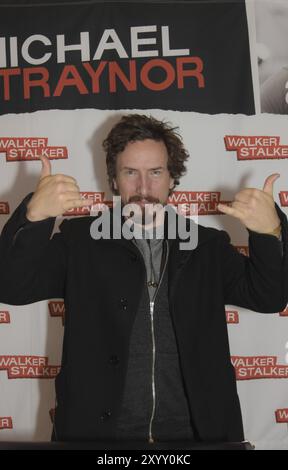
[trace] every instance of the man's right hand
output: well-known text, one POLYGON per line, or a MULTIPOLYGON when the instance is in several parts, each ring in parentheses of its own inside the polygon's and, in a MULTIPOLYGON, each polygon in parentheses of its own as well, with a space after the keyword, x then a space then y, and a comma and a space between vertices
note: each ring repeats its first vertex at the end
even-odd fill
POLYGON ((64 212, 73 208, 80 208, 86 206, 92 205, 94 201, 81 198, 79 186, 74 178, 63 174, 51 175, 51 164, 49 159, 44 156, 39 157, 42 162, 42 168, 40 178, 36 189, 32 197, 27 205, 27 209, 26 218, 32 222, 43 220, 50 217, 55 217, 63 214, 64 212))

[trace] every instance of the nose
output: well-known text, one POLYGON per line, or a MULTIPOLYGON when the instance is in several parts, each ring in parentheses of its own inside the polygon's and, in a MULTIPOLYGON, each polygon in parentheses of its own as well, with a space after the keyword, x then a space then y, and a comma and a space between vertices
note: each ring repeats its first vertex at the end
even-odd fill
POLYGON ((137 182, 137 193, 140 194, 145 197, 149 194, 150 186, 148 175, 140 173, 139 174, 137 182))

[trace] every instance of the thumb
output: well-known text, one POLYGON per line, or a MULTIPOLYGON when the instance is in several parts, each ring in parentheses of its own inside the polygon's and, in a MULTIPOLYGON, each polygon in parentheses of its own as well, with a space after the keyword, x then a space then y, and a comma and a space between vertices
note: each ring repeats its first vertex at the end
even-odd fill
POLYGON ((263 190, 265 192, 273 196, 273 187, 274 183, 280 176, 280 174, 278 173, 274 173, 267 177, 264 183, 263 190))
POLYGON ((39 157, 42 163, 42 167, 40 176, 40 180, 47 176, 50 176, 51 174, 51 164, 49 159, 45 156, 41 156, 39 157))

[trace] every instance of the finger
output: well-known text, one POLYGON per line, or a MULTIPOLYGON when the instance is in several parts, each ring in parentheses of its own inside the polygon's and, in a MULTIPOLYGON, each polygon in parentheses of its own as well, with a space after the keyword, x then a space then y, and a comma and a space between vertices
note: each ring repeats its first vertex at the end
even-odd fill
POLYGON ((242 202, 240 203, 246 204, 250 202, 251 196, 250 192, 247 192, 243 190, 239 192, 235 195, 235 201, 242 202))
POLYGON ((61 192, 60 199, 61 197, 63 201, 68 202, 66 201, 76 200, 80 200, 82 199, 80 193, 79 195, 79 191, 75 191, 71 190, 72 191, 66 191, 62 193, 61 192))
POLYGON ((63 174, 56 174, 52 177, 56 179, 54 180, 57 182, 68 182, 72 183, 77 184, 77 180, 74 178, 70 176, 63 174))
POLYGON ((91 199, 73 199, 69 201, 66 201, 63 205, 64 211, 69 210, 74 208, 78 208, 85 207, 93 205, 93 200, 91 199))
POLYGON ((238 201, 233 201, 232 205, 229 207, 231 207, 239 212, 239 214, 244 215, 245 211, 248 208, 247 203, 245 203, 238 201))
MULTIPOLYGON (((239 194, 249 198, 252 196, 254 196, 261 193, 263 191, 256 188, 243 188, 245 189, 241 189, 236 195, 237 197, 239 194)), ((236 197, 235 198, 236 200, 236 197)))
POLYGON ((273 195, 273 187, 274 183, 280 176, 280 174, 278 173, 274 173, 267 177, 264 183, 263 190, 264 192, 270 194, 272 197, 273 195))
POLYGON ((219 211, 224 213, 224 214, 232 216, 237 218, 241 218, 242 214, 239 210, 233 207, 229 206, 225 204, 219 203, 217 206, 217 207, 219 211))
POLYGON ((42 167, 40 176, 40 180, 47 176, 50 176, 51 174, 52 168, 51 170, 51 165, 50 161, 45 155, 39 157, 42 163, 42 167))
POLYGON ((59 182, 56 188, 60 193, 72 192, 76 192, 79 198, 80 196, 80 189, 78 185, 73 183, 67 182, 59 182))

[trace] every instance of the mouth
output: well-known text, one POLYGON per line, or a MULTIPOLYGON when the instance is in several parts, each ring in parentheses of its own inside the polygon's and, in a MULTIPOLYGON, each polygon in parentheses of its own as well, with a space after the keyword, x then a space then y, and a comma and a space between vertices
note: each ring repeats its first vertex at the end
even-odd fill
POLYGON ((132 197, 129 201, 129 203, 134 203, 138 204, 142 206, 147 205, 153 205, 159 203, 159 200, 155 198, 147 198, 149 199, 144 198, 132 197))

